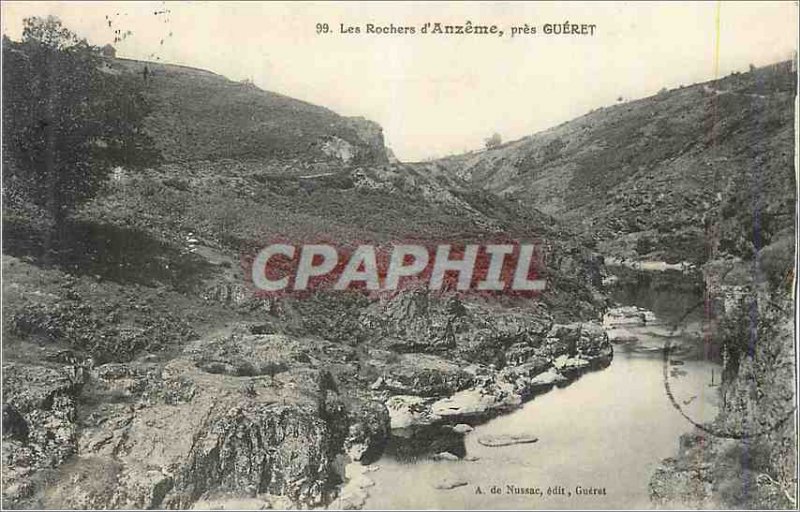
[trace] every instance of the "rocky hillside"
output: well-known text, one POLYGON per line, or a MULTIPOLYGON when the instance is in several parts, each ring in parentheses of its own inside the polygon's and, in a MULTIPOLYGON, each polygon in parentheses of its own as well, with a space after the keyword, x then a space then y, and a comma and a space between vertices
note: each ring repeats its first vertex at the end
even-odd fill
POLYGON ((349 476, 348 463, 373 461, 381 454, 392 429, 445 429, 457 445, 460 437, 449 429, 459 423, 474 423, 513 408, 535 394, 609 363, 613 350, 597 323, 606 302, 599 289, 601 267, 589 251, 549 216, 452 180, 433 178, 414 167, 387 163, 379 128, 367 121, 342 118, 328 110, 229 81, 212 73, 175 66, 106 59, 103 73, 141 76, 149 109, 144 125, 159 159, 143 169, 116 166, 99 194, 54 229, 17 205, 4 213, 3 296, 3 506, 19 508, 162 508, 326 505, 338 495, 341 503, 358 506, 360 493, 339 489, 349 476), (272 299, 257 298, 248 287, 242 260, 277 237, 299 243, 325 240, 341 245, 402 240, 464 242, 508 238, 539 241, 544 250, 546 290, 537 298, 474 297, 417 290, 384 297, 338 292, 272 299))
POLYGON ((651 479, 650 490, 654 502, 661 505, 692 507, 770 509, 787 509, 796 507, 797 477, 796 472, 797 450, 796 404, 795 337, 792 289, 794 285, 792 276, 776 284, 758 277, 758 262, 718 259, 706 264, 703 273, 710 312, 707 321, 710 326, 707 342, 709 347, 718 347, 723 363, 723 382, 720 390, 721 408, 715 422, 682 435, 675 457, 664 460, 651 479))
POLYGON ((661 92, 651 97, 600 109, 546 131, 490 150, 442 159, 424 166, 431 176, 445 176, 543 210, 582 235, 593 238, 600 254, 636 261, 690 262, 698 265, 699 286, 704 289, 705 355, 724 363, 720 413, 715 421, 682 436, 676 457, 665 460, 651 481, 651 497, 660 507, 795 508, 797 432, 793 417, 796 387, 793 306, 796 262, 795 245, 796 173, 794 167, 796 71, 786 62, 704 83, 661 92))
POLYGON ((762 236, 766 238, 793 224, 794 206, 794 108, 796 80, 789 61, 704 83, 662 91, 654 96, 599 109, 548 130, 489 150, 437 160, 432 171, 460 178, 481 189, 523 201, 564 221, 570 226, 597 239, 604 254, 639 259, 704 261, 708 256, 706 230, 718 214, 728 221, 720 236, 729 247, 747 243, 754 204, 759 204, 762 236))

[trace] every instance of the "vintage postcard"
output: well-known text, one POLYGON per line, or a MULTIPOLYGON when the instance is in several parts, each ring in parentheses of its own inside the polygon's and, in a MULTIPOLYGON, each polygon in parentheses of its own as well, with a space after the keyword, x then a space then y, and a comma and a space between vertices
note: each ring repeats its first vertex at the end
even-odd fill
POLYGON ((2 1, 2 508, 78 510, 409 509, 513 510, 754 509, 789 510, 798 508, 797 176, 798 162, 798 2, 44 2, 2 1))

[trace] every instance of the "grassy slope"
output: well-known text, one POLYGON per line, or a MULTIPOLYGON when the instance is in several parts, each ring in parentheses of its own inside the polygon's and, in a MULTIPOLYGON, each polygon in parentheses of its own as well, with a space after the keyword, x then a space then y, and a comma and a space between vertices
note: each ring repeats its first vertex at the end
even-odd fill
POLYGON ((356 147, 356 159, 363 161, 386 161, 380 127, 368 121, 342 117, 327 109, 275 93, 264 91, 250 84, 234 82, 214 73, 189 67, 121 59, 107 61, 109 73, 141 73, 153 110, 145 125, 165 161, 217 160, 227 158, 242 160, 302 155, 306 157, 325 158, 321 149, 325 142, 335 137, 346 141, 356 147), (144 73, 146 66, 148 71, 146 79, 144 73))
MULTIPOLYGON (((162 350, 166 338, 185 339, 193 334, 175 326, 189 325, 201 336, 237 322, 260 322, 264 312, 231 305, 231 294, 239 294, 246 281, 240 263, 241 256, 277 237, 301 242, 326 240, 338 244, 405 240, 466 241, 494 239, 499 236, 550 241, 554 252, 581 257, 581 245, 548 217, 482 191, 471 190, 458 180, 431 178, 412 167, 384 163, 383 146, 378 147, 361 120, 354 122, 323 108, 233 82, 211 72, 148 62, 147 95, 153 109, 145 124, 163 160, 150 169, 118 173, 99 196, 85 206, 55 234, 24 211, 7 211, 4 219, 5 269, 7 302, 4 328, 8 347, 19 341, 22 350, 5 352, 8 359, 21 355, 32 340, 53 342, 46 350, 72 350, 104 360, 128 360, 150 350, 162 350), (332 137, 344 138, 361 152, 347 163, 320 152, 320 143, 332 137), (131 331, 135 342, 126 351, 100 345, 117 334, 115 310, 142 312, 126 316, 121 329, 131 331), (191 252, 188 238, 199 238, 199 251, 191 252), (75 323, 75 332, 65 336, 62 329, 75 323), (139 340, 147 334, 159 342, 139 340), (41 277, 33 278, 38 269, 45 270, 41 277), (162 316, 169 321, 151 325, 162 316), (74 282, 59 288, 58 281, 74 282)), ((555 267, 548 273, 552 285, 544 299, 555 305, 574 301, 576 290, 588 312, 592 298, 579 276, 555 267)), ((123 60, 106 61, 106 73, 141 73, 146 63, 123 60)), ((564 313, 580 316, 580 306, 564 313)))
POLYGON ((743 244, 737 228, 753 215, 755 201, 760 202, 764 233, 769 236, 792 224, 794 199, 793 152, 793 112, 795 81, 787 62, 707 83, 666 91, 644 99, 596 110, 580 118, 492 150, 443 159, 435 164, 435 171, 463 178, 474 186, 523 200, 601 241, 614 241, 601 249, 622 256, 702 260, 706 255, 705 221, 717 214, 736 217, 728 228, 738 231, 720 234, 732 245, 743 244))

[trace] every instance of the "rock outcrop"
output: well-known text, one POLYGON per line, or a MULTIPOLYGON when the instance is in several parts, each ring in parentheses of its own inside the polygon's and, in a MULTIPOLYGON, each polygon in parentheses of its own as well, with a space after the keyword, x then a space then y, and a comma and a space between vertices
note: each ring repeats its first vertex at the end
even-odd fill
POLYGON ((673 506, 728 508, 779 509, 796 507, 797 476, 796 472, 797 434, 794 419, 796 399, 794 316, 789 287, 753 279, 747 264, 734 260, 718 260, 708 263, 704 269, 708 294, 713 307, 715 330, 710 349, 723 363, 720 412, 714 421, 682 436, 676 456, 663 461, 651 480, 650 494, 656 504, 673 506))
POLYGON ((232 499, 256 499, 259 495, 284 496, 296 505, 313 506, 327 503, 343 478, 337 471, 337 460, 346 454, 356 461, 380 451, 388 430, 388 415, 383 405, 346 399, 337 392, 335 380, 327 371, 310 368, 297 358, 293 348, 315 346, 281 336, 250 336, 197 341, 186 348, 182 355, 163 366, 149 363, 106 364, 87 371, 79 383, 65 371, 9 365, 4 369, 6 401, 4 416, 11 437, 5 442, 7 463, 12 463, 16 474, 6 474, 6 499, 22 505, 26 500, 69 508, 184 508, 222 496, 232 499), (42 497, 31 494, 22 486, 28 471, 44 466, 55 469, 55 482, 42 497), (79 417, 74 410, 77 400, 86 403, 79 417))
POLYGON ((407 429, 435 425, 479 422, 515 408, 527 399, 556 385, 563 385, 587 370, 601 368, 611 361, 613 350, 603 327, 597 322, 554 323, 545 313, 540 316, 513 310, 488 311, 478 303, 463 302, 455 298, 436 299, 425 292, 413 292, 384 306, 385 317, 367 313, 368 325, 373 325, 388 338, 377 338, 376 343, 386 343, 395 349, 409 339, 416 350, 436 353, 440 355, 405 354, 397 357, 395 363, 381 366, 382 373, 371 388, 391 396, 386 401, 393 429, 407 429), (432 381, 425 368, 434 368, 437 377, 432 381), (465 361, 461 365, 448 362, 448 358, 465 361))

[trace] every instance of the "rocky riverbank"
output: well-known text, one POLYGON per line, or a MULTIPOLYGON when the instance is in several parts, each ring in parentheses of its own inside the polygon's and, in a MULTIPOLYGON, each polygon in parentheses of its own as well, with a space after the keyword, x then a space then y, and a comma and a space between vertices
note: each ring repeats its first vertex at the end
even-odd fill
MULTIPOLYGON (((792 276, 781 273, 764 281, 755 276, 753 263, 731 258, 710 262, 702 269, 710 305, 710 345, 724 364, 720 390, 721 406, 717 419, 682 435, 677 455, 663 461, 651 480, 650 490, 653 501, 662 506, 721 508, 783 509, 796 507, 796 463, 795 396, 793 307, 790 292, 793 282, 792 276)), ((763 252, 761 262, 765 269, 777 268, 772 260, 775 246, 763 252)))
MULTIPOLYGON (((604 367, 611 362, 613 350, 605 332, 598 323, 579 323, 552 326, 542 344, 532 350, 528 356, 521 356, 515 363, 498 370, 493 366, 473 364, 459 370, 470 385, 462 389, 455 385, 456 392, 450 395, 426 393, 425 389, 418 389, 416 394, 396 394, 386 400, 393 430, 412 429, 442 425, 474 424, 519 407, 524 401, 555 386, 565 385, 585 371, 604 367)), ((375 383, 380 387, 386 380, 382 378, 375 383)))
MULTIPOLYGON (((403 435, 414 452, 460 458, 463 454, 449 444, 478 423, 514 409, 532 396, 609 363, 614 351, 599 320, 558 314, 541 301, 499 302, 417 290, 385 298, 370 298, 357 294, 274 301, 245 298, 234 306, 211 303, 194 312, 194 330, 186 330, 181 321, 148 324, 185 299, 172 292, 141 287, 134 290, 90 277, 66 278, 57 270, 40 273, 29 263, 6 255, 3 270, 18 277, 13 292, 29 298, 9 315, 7 328, 14 341, 6 345, 3 417, 4 503, 13 507, 108 508, 225 508, 269 504, 282 507, 356 506, 366 478, 358 467, 376 461, 390 443, 401 444, 403 435), (230 307, 257 312, 258 322, 238 320, 230 316, 230 307), (122 312, 127 322, 151 327, 120 332, 113 322, 122 312), (115 348, 122 336, 138 342, 115 348), (60 344, 65 335, 72 345, 60 344)), ((593 306, 599 319, 602 302, 593 306)))

